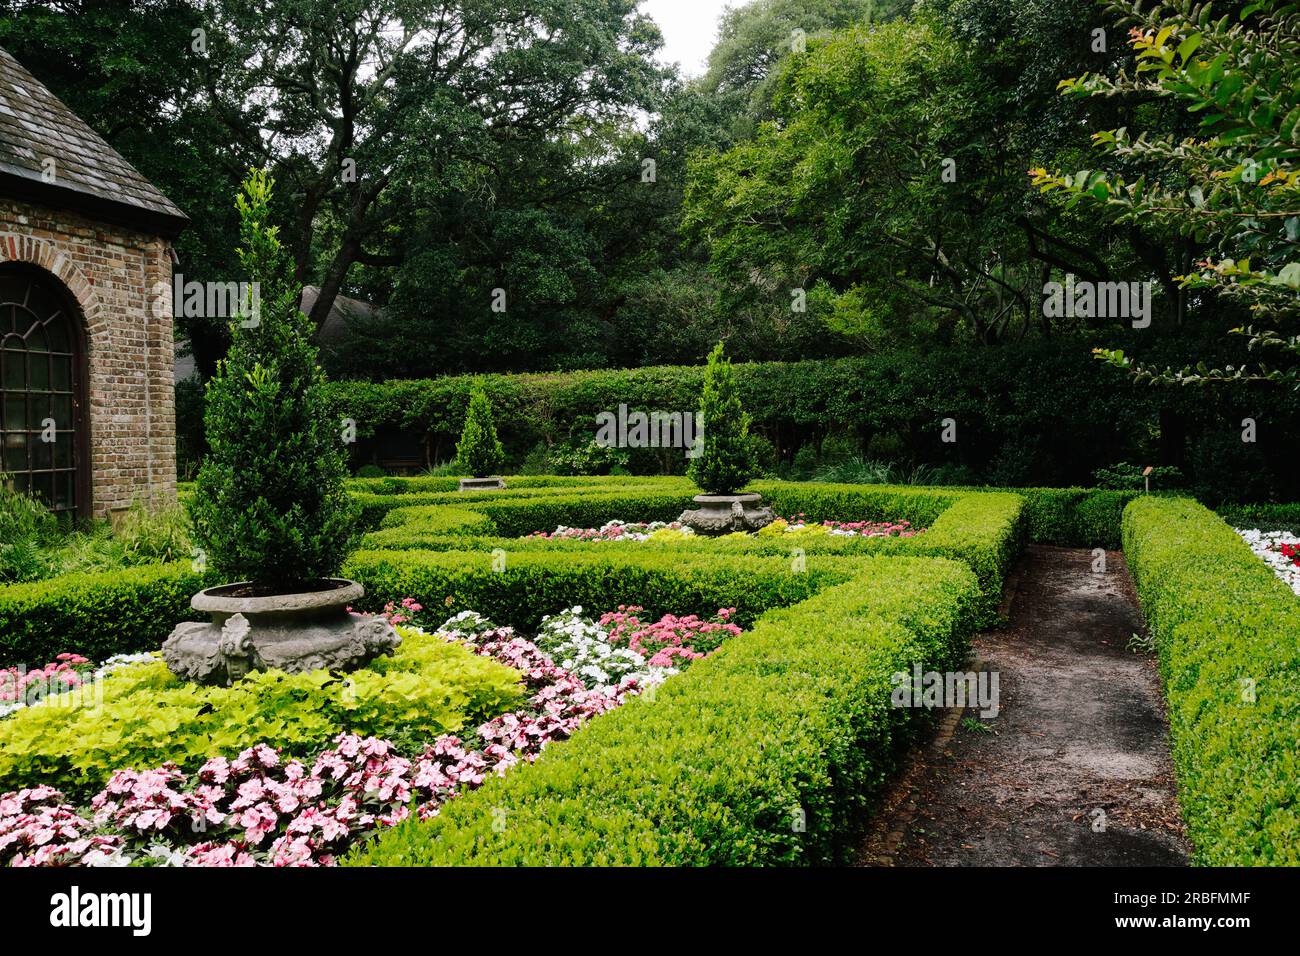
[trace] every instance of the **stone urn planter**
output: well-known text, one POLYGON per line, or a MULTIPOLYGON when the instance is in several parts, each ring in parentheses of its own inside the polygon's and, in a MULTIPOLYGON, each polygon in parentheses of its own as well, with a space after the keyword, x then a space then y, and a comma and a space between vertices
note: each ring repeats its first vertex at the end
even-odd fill
POLYGON ((698 534, 718 535, 736 532, 754 532, 772 522, 775 518, 770 508, 761 505, 762 497, 756 493, 721 495, 697 495, 692 499, 700 508, 683 512, 679 519, 681 523, 690 527, 698 534))
POLYGON ((463 491, 506 489, 506 485, 503 479, 498 476, 477 478, 461 478, 458 490, 463 491))
POLYGON ((229 685, 254 670, 278 669, 293 673, 322 669, 352 670, 383 654, 391 655, 401 640, 386 618, 351 613, 346 608, 364 595, 363 586, 352 580, 331 578, 320 581, 317 589, 303 592, 259 595, 247 582, 217 586, 197 593, 190 602, 193 609, 211 614, 211 623, 185 622, 178 625, 162 646, 163 657, 171 671, 180 678, 202 684, 229 685))

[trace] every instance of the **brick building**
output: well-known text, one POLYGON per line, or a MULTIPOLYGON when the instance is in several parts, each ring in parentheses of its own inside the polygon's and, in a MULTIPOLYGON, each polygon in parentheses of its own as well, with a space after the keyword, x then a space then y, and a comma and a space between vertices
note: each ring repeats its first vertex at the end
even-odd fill
POLYGON ((10 484, 43 497, 55 511, 101 518, 139 501, 154 506, 174 500, 176 486, 172 316, 172 241, 188 221, 182 212, 4 50, 0 48, 0 472, 10 484))

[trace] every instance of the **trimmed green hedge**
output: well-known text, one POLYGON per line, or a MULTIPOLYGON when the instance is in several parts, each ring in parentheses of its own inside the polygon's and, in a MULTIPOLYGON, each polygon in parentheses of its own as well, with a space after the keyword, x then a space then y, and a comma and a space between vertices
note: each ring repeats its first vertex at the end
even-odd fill
POLYGON ((158 647, 179 621, 205 619, 188 605, 194 592, 218 582, 194 570, 188 561, 135 567, 116 571, 65 575, 47 580, 0 587, 0 664, 19 663, 40 667, 61 652, 77 652, 97 661, 119 653, 131 653, 158 647))
POLYGON ((1218 508, 1218 513, 1226 522, 1235 527, 1255 529, 1266 531, 1286 531, 1300 536, 1300 502, 1288 504, 1273 504, 1230 506, 1218 508))
POLYGON ((639 604, 657 613, 710 615, 721 607, 736 607, 736 622, 745 626, 771 607, 798 604, 826 585, 843 581, 855 572, 843 559, 828 557, 807 562, 806 571, 795 574, 788 560, 754 555, 736 555, 725 561, 704 553, 685 554, 593 548, 584 553, 507 553, 503 570, 495 570, 492 551, 364 551, 353 554, 343 571, 366 586, 365 605, 377 608, 388 602, 412 596, 425 605, 428 616, 439 622, 459 610, 474 609, 500 624, 509 624, 526 633, 536 629, 542 617, 576 604, 592 612, 611 610, 620 604, 639 604))
MULTIPOLYGON (((1231 401, 1211 400, 1202 391, 1140 389, 1116 376, 1113 387, 1102 387, 1087 345, 1069 336, 986 349, 957 346, 918 354, 907 350, 821 361, 737 363, 735 373, 743 405, 753 415, 753 429, 773 442, 788 461, 799 447, 816 447, 827 435, 852 436, 864 455, 932 465, 964 466, 976 480, 998 485, 1059 486, 1086 482, 1099 467, 1150 460, 1150 431, 1170 412, 1183 422, 1188 478, 1211 500, 1275 497, 1291 486, 1290 452, 1300 434, 1300 405, 1284 390, 1251 396, 1251 414, 1271 424, 1256 445, 1227 440, 1243 416, 1231 401), (944 417, 960 422, 962 441, 948 444, 937 441, 944 417)), ((490 394, 498 433, 516 467, 536 445, 593 435, 598 414, 626 404, 631 410, 692 411, 700 406, 702 367, 660 367, 509 375, 447 376, 431 380, 331 381, 326 389, 332 416, 353 418, 359 427, 358 459, 364 458, 368 442, 378 431, 425 435, 448 455, 463 423, 471 389, 480 382, 490 394)), ((1181 362, 1138 331, 1144 356, 1156 365, 1181 362)), ((664 463, 649 450, 631 450, 636 468, 657 471, 664 463)), ((1233 364, 1219 337, 1198 351, 1233 364)), ((1179 355, 1192 347, 1182 336, 1165 343, 1179 355)))
POLYGON ((983 593, 983 618, 988 622, 1000 596, 1002 580, 1019 547, 1022 498, 1014 493, 992 493, 889 486, 816 484, 764 481, 751 484, 782 515, 804 514, 813 521, 905 519, 928 530, 914 538, 801 538, 699 539, 675 543, 593 542, 520 538, 535 531, 549 531, 558 526, 594 527, 616 518, 630 521, 673 520, 690 504, 691 489, 656 491, 587 492, 464 502, 456 498, 456 506, 431 505, 393 509, 384 520, 384 528, 366 536, 362 546, 368 550, 461 550, 470 547, 485 555, 498 548, 510 554, 540 552, 579 555, 594 549, 721 556, 745 553, 789 556, 795 546, 810 554, 888 554, 949 557, 966 562, 976 573, 983 593))
POLYGON ((365 531, 387 525, 384 519, 394 509, 429 505, 476 506, 486 501, 503 500, 512 501, 536 497, 571 496, 580 493, 626 492, 633 490, 678 490, 687 497, 697 492, 684 478, 620 477, 614 480, 607 478, 576 479, 572 478, 554 479, 555 483, 538 478, 507 478, 507 489, 460 492, 454 478, 450 490, 430 487, 427 483, 446 479, 363 479, 352 482, 349 487, 361 510, 360 525, 365 531), (407 482, 400 488, 394 483, 407 482), (372 490, 381 487, 388 490, 372 490))
POLYGON ((1159 656, 1168 704, 1172 753, 1178 780, 1180 800, 1198 863, 1208 865, 1300 865, 1300 600, 1224 521, 1202 506, 1187 499, 1141 498, 1131 503, 1124 512, 1124 549, 1159 656))
MULTIPOLYGON (((943 559, 865 558, 852 561, 852 577, 795 606, 767 612, 746 632, 656 691, 590 723, 569 741, 549 746, 544 759, 519 768, 448 804, 434 821, 402 823, 345 862, 354 865, 765 865, 836 863, 851 859, 872 796, 881 788, 918 723, 915 711, 890 707, 891 676, 915 665, 945 671, 964 658, 980 591, 971 570, 943 559)), ((717 591, 711 604, 726 603, 717 591)))
POLYGON ((1128 502, 1139 496, 1140 492, 1076 488, 1028 488, 1015 490, 1025 498, 1026 535, 1031 542, 1070 547, 1101 547, 1112 550, 1120 549, 1122 513, 1128 502))

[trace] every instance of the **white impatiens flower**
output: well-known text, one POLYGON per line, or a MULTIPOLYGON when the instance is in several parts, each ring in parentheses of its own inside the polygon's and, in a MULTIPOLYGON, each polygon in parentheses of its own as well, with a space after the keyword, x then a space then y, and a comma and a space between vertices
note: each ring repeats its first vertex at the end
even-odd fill
POLYGON ((1300 567, 1295 564, 1293 558, 1283 555, 1282 545, 1300 546, 1300 537, 1285 531, 1266 532, 1255 529, 1234 529, 1244 539, 1254 553, 1270 566, 1273 570, 1296 594, 1300 596, 1300 567))
POLYGON ((594 620, 582 617, 582 606, 575 606, 557 614, 544 617, 535 643, 561 667, 580 677, 587 686, 605 693, 613 693, 622 684, 630 679, 643 686, 663 679, 656 673, 670 669, 647 666, 647 658, 632 649, 612 644, 610 634, 594 620))
POLYGON ((437 629, 438 633, 474 635, 493 629, 497 626, 481 614, 471 610, 465 610, 449 618, 437 629))

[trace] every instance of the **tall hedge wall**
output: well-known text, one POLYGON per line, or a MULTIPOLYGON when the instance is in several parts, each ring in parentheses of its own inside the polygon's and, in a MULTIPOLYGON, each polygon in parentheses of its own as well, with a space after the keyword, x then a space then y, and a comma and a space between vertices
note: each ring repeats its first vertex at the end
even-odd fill
MULTIPOLYGON (((996 485, 1088 485, 1095 469, 1121 461, 1151 463, 1166 443, 1165 458, 1185 450, 1184 469, 1196 475, 1198 491, 1213 500, 1290 500, 1286 452, 1300 436, 1300 406, 1279 391, 1256 393, 1142 389, 1090 359, 1086 344, 1064 340, 998 348, 887 354, 827 361, 739 364, 735 368, 742 399, 758 433, 770 439, 787 458, 801 445, 818 442, 829 433, 850 432, 871 457, 965 466, 973 480, 996 485), (1241 419, 1248 416, 1257 422, 1258 442, 1241 442, 1241 419), (957 442, 939 441, 944 418, 957 422, 957 442)), ((689 412, 699 404, 702 367, 659 367, 628 370, 486 376, 484 380, 513 470, 538 442, 562 441, 573 435, 594 436, 597 414, 625 403, 632 409, 689 412)), ((355 419, 362 442, 388 430, 430 436, 436 457, 449 458, 467 408, 471 377, 448 377, 429 380, 330 383, 329 398, 334 415, 355 419)))

